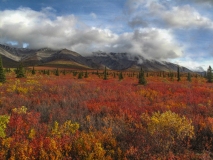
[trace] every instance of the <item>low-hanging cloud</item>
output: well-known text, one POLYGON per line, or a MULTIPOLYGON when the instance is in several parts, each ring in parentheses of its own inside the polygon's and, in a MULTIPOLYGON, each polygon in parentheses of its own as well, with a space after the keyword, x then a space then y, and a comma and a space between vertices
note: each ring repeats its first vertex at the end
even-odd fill
POLYGON ((123 52, 135 54, 139 54, 147 58, 163 59, 181 57, 182 49, 174 39, 171 31, 157 28, 150 28, 136 29, 131 32, 121 33, 123 34, 117 34, 108 29, 93 27, 88 26, 73 15, 59 16, 55 15, 53 9, 49 8, 42 9, 41 11, 35 11, 29 8, 20 8, 16 10, 8 10, 0 11, 0 43, 17 42, 21 46, 26 43, 29 44, 29 48, 40 48, 47 47, 56 49, 63 48, 67 48, 85 55, 100 50, 106 52, 123 52))
POLYGON ((131 33, 125 33, 119 36, 119 38, 114 42, 113 46, 108 47, 108 50, 115 50, 118 52, 126 52, 130 53, 139 54, 145 57, 146 58, 163 59, 172 58, 176 58, 182 55, 182 51, 180 46, 178 46, 174 39, 171 32, 167 30, 154 28, 145 28, 141 29, 138 29, 131 33))

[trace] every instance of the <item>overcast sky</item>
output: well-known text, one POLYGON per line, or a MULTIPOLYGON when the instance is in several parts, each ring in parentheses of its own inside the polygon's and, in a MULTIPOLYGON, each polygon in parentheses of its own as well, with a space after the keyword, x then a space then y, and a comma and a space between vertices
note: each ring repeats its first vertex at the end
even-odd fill
POLYGON ((96 51, 113 52, 125 52, 133 54, 140 54, 146 58, 170 61, 187 67, 191 69, 202 67, 206 70, 209 65, 213 66, 213 0, 59 0, 38 0, 34 1, 28 0, 0 0, 0 43, 16 45, 20 47, 39 48, 47 47, 59 49, 66 48, 77 52, 83 55, 86 55, 96 51))

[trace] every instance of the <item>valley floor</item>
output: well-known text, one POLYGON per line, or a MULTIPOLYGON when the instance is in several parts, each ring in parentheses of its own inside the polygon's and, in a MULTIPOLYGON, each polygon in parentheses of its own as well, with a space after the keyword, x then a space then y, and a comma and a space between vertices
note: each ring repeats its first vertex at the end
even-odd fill
POLYGON ((49 75, 37 71, 34 76, 28 71, 25 78, 15 78, 15 74, 12 72, 6 74, 7 82, 0 85, 0 159, 74 159, 85 159, 90 160, 113 159, 117 160, 124 159, 211 159, 213 155, 213 84, 207 83, 205 78, 199 77, 193 77, 190 83, 185 76, 181 77, 181 81, 177 82, 175 77, 172 79, 166 76, 148 75, 146 85, 138 85, 138 81, 136 71, 134 76, 128 72, 123 73, 124 79, 119 81, 117 73, 110 72, 107 80, 103 80, 102 74, 90 71, 87 78, 78 79, 78 74, 70 71, 62 72, 57 76, 50 72, 49 75))

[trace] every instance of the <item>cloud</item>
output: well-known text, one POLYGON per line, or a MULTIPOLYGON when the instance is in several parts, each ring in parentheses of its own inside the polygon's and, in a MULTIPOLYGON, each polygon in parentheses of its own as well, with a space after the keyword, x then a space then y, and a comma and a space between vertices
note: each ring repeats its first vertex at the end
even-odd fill
POLYGON ((59 16, 55 15, 53 8, 43 8, 40 12, 27 8, 20 8, 16 10, 5 10, 0 12, 0 43, 6 43, 10 41, 15 42, 22 46, 28 44, 30 48, 40 48, 47 47, 59 49, 60 48, 67 48, 85 55, 99 50, 107 52, 125 52, 142 55, 147 58, 162 58, 160 59, 175 58, 181 56, 181 49, 175 41, 171 31, 162 29, 152 28, 137 29, 133 31, 119 34, 113 33, 111 30, 102 28, 88 26, 79 20, 73 15, 59 16))
POLYGON ((187 5, 179 7, 172 7, 172 9, 167 11, 160 11, 156 12, 161 19, 170 27, 177 28, 213 28, 213 21, 208 18, 204 16, 203 16, 193 8, 191 6, 187 5))
POLYGON ((34 11, 28 8, 21 8, 17 10, 8 10, 0 12, 0 37, 6 41, 16 41, 20 44, 25 43, 29 43, 31 47, 35 48, 38 47, 44 47, 45 44, 51 47, 57 44, 54 43, 62 42, 64 38, 61 36, 65 36, 71 34, 72 30, 72 29, 76 24, 77 20, 76 19, 73 15, 69 15, 64 17, 54 17, 52 16, 48 17, 49 15, 50 14, 43 11, 40 12, 34 11))
POLYGON ((211 64, 213 60, 213 58, 210 57, 209 59, 205 59, 199 58, 199 61, 195 61, 195 60, 191 58, 186 56, 186 57, 183 58, 179 58, 171 60, 172 63, 178 64, 182 66, 184 66, 193 71, 206 71, 210 63, 211 64))
POLYGON ((148 27, 149 26, 148 22, 142 17, 140 16, 136 16, 132 18, 131 21, 128 22, 128 24, 131 28, 144 27, 148 27))
POLYGON ((113 52, 126 52, 134 54, 139 54, 147 58, 161 59, 174 58, 181 56, 182 52, 181 49, 175 41, 173 37, 171 32, 167 30, 152 28, 145 28, 141 29, 138 29, 133 32, 129 33, 125 33, 121 35, 109 46, 104 49, 113 52))
POLYGON ((152 27, 169 28, 181 28, 185 29, 190 28, 188 29, 195 28, 212 28, 213 30, 213 20, 202 14, 191 5, 187 4, 183 5, 174 5, 173 2, 162 0, 163 1, 145 0, 138 0, 140 1, 132 0, 128 0, 126 4, 126 10, 128 14, 129 21, 128 24, 133 28, 138 27, 142 27, 147 24, 152 27))
POLYGON ((90 13, 90 16, 94 19, 98 18, 96 17, 98 16, 94 13, 90 13))
POLYGON ((191 0, 192 2, 199 3, 209 4, 213 4, 213 1, 211 0, 191 0))

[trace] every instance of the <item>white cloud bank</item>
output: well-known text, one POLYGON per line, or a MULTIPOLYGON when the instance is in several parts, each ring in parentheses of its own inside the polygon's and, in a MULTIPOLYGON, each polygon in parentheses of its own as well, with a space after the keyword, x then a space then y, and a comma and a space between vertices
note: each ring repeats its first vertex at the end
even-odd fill
POLYGON ((0 43, 6 43, 10 41, 16 42, 21 46, 26 43, 29 44, 29 48, 40 48, 44 47, 57 48, 67 48, 82 54, 87 54, 99 50, 107 52, 124 52, 143 55, 144 57, 149 58, 161 59, 174 58, 181 56, 182 52, 182 48, 175 41, 171 31, 169 30, 154 28, 148 28, 138 29, 133 31, 120 34, 114 33, 108 29, 90 27, 77 19, 74 15, 58 16, 54 14, 54 10, 50 8, 45 8, 39 12, 28 8, 20 8, 16 10, 8 10, 0 11, 0 43))
POLYGON ((203 16, 195 10, 195 9, 188 5, 184 5, 186 6, 178 7, 172 7, 172 9, 168 11, 160 12, 156 12, 160 17, 165 22, 171 27, 176 28, 213 28, 213 22, 208 18, 204 16, 203 16))
POLYGON ((162 0, 160 3, 160 1, 152 0, 128 0, 126 4, 126 10, 128 14, 129 20, 129 24, 131 27, 135 27, 147 25, 151 26, 153 25, 162 26, 165 28, 169 28, 178 29, 176 28, 184 29, 191 28, 189 29, 198 28, 208 28, 213 29, 213 21, 209 18, 208 17, 201 14, 194 8, 190 5, 187 4, 182 6, 177 6, 169 4, 169 3, 173 3, 169 1, 166 2, 162 0))
MULTIPOLYGON (((211 13, 213 8, 213 0, 174 0, 176 1, 168 0, 127 0, 125 8, 126 18, 128 21, 129 26, 133 29, 141 28, 143 27, 148 28, 155 27, 159 31, 161 30, 170 35, 173 42, 178 41, 174 43, 178 49, 183 49, 183 53, 178 56, 171 59, 169 61, 183 65, 191 69, 198 67, 203 67, 205 70, 208 65, 211 65, 213 59, 212 55, 213 55, 211 43, 211 35, 213 35, 213 17, 211 13), (178 44, 182 45, 181 48, 177 46, 178 44), (194 35, 196 32, 196 36, 194 35)), ((175 51, 176 55, 181 52, 175 51)), ((166 46, 161 46, 164 48, 166 46)), ((172 47, 174 52, 174 47, 172 47)), ((161 43, 158 44, 161 45, 161 43)))

